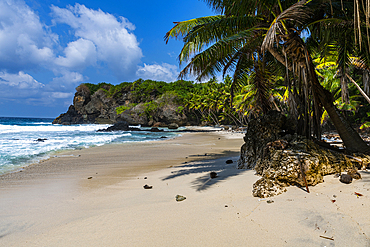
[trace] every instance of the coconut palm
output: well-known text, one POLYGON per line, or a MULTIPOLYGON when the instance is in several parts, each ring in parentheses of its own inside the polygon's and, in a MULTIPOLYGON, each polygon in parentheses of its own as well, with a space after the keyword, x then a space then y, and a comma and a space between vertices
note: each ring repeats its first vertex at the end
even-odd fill
MULTIPOLYGON (((166 34, 167 42, 170 37, 183 38, 184 46, 179 56, 180 64, 187 63, 180 75, 193 74, 199 79, 209 76, 213 76, 219 72, 233 72, 233 86, 237 86, 239 81, 244 75, 261 68, 263 74, 266 62, 265 58, 270 54, 286 68, 286 80, 289 97, 290 114, 297 120, 297 129, 307 136, 311 136, 311 129, 317 138, 321 138, 320 120, 324 106, 348 150, 349 151, 370 153, 370 149, 349 124, 334 105, 331 93, 322 87, 317 77, 316 71, 307 45, 302 38, 302 32, 322 26, 329 27, 335 22, 346 21, 354 16, 353 2, 347 1, 312 1, 304 0, 300 1, 266 0, 257 1, 247 0, 204 0, 220 15, 200 18, 178 23, 166 34)), ((341 53, 347 56, 351 51, 347 50, 341 53)), ((328 37, 330 41, 336 37, 328 37)), ((342 66, 345 70, 345 62, 342 66)))

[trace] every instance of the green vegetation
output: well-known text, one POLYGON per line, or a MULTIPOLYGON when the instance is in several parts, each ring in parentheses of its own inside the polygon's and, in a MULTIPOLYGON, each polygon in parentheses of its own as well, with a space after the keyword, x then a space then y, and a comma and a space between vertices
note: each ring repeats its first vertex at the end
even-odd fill
MULTIPOLYGON (((348 120, 352 121, 351 117, 363 121, 364 114, 360 117, 355 116, 364 105, 369 105, 370 99, 363 100, 369 95, 370 61, 370 26, 368 20, 370 14, 369 1, 337 0, 300 0, 259 0, 237 0, 203 0, 218 14, 174 23, 176 24, 165 36, 166 43, 171 38, 182 40, 184 45, 179 55, 180 64, 184 64, 180 76, 192 75, 201 80, 221 74, 232 73, 230 96, 237 98, 236 111, 239 109, 249 116, 264 114, 273 109, 282 110, 295 124, 297 134, 312 138, 321 139, 321 120, 327 115, 337 130, 349 152, 357 152, 370 153, 370 148, 350 125, 348 120), (335 65, 335 79, 328 78, 329 71, 318 71, 327 68, 321 63, 335 65), (360 98, 360 94, 365 98, 360 98)), ((194 108, 200 110, 205 117, 212 118, 215 123, 218 111, 214 96, 209 90, 210 99, 200 100, 194 108), (204 110, 202 102, 208 106, 204 110)), ((220 108, 227 109, 226 104, 220 108)))
POLYGON ((116 112, 118 115, 124 112, 125 111, 130 109, 136 106, 138 104, 134 104, 133 103, 126 105, 122 105, 116 108, 116 112))

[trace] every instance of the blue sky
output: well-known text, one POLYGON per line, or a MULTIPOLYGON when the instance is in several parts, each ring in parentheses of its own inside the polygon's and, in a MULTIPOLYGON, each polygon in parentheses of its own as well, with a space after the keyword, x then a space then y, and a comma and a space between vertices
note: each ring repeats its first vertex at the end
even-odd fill
POLYGON ((139 78, 156 80, 171 81, 176 80, 179 70, 177 57, 182 47, 182 42, 173 39, 166 45, 163 39, 165 33, 173 27, 173 22, 214 14, 203 1, 197 0, 130 1, 126 0, 112 1, 81 0, 76 2, 68 0, 0 0, 0 117, 8 116, 29 117, 49 117, 54 118, 67 111, 68 107, 72 102, 76 87, 83 82, 98 83, 103 81, 115 84, 125 81, 133 81, 139 78))

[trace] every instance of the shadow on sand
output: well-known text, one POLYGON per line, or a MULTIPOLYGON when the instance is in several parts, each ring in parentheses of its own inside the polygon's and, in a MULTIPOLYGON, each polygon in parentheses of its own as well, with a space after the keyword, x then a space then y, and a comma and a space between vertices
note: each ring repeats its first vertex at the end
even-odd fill
POLYGON ((192 183, 192 187, 196 189, 196 191, 203 191, 218 183, 226 180, 230 178, 241 174, 247 170, 241 169, 237 169, 237 161, 239 153, 235 152, 226 151, 222 154, 217 155, 213 154, 207 154, 203 160, 191 162, 190 163, 175 167, 177 169, 171 172, 172 174, 163 178, 163 181, 186 175, 193 174, 199 174, 200 176, 195 179, 192 183), (212 179, 210 177, 211 172, 217 172, 217 177, 212 179), (226 164, 226 160, 230 159, 234 162, 230 164, 226 164), (226 155, 229 157, 224 157, 226 155), (222 156, 222 158, 218 157, 222 156))

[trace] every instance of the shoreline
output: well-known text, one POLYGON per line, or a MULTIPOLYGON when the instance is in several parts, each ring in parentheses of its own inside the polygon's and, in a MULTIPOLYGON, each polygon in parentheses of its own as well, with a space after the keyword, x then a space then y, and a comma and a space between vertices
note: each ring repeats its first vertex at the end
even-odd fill
POLYGON ((240 148, 243 143, 242 134, 217 133, 189 133, 174 139, 133 145, 117 144, 72 151, 66 156, 52 159, 18 173, 19 178, 0 179, 0 242, 6 246, 247 246, 299 246, 370 246, 370 172, 361 171, 362 179, 347 185, 341 183, 333 176, 325 176, 325 182, 310 188, 310 194, 297 187, 289 187, 287 192, 273 198, 259 200, 251 195, 253 183, 261 177, 254 175, 254 170, 240 170, 235 167, 240 148), (186 196, 186 200, 178 202, 174 199, 176 195, 186 196), (211 180, 209 175, 211 171, 216 171, 219 176, 211 180), (144 184, 153 185, 153 189, 143 189, 144 184), (228 159, 234 160, 232 164, 225 164, 228 159), (364 194, 360 198, 354 192, 364 194))

